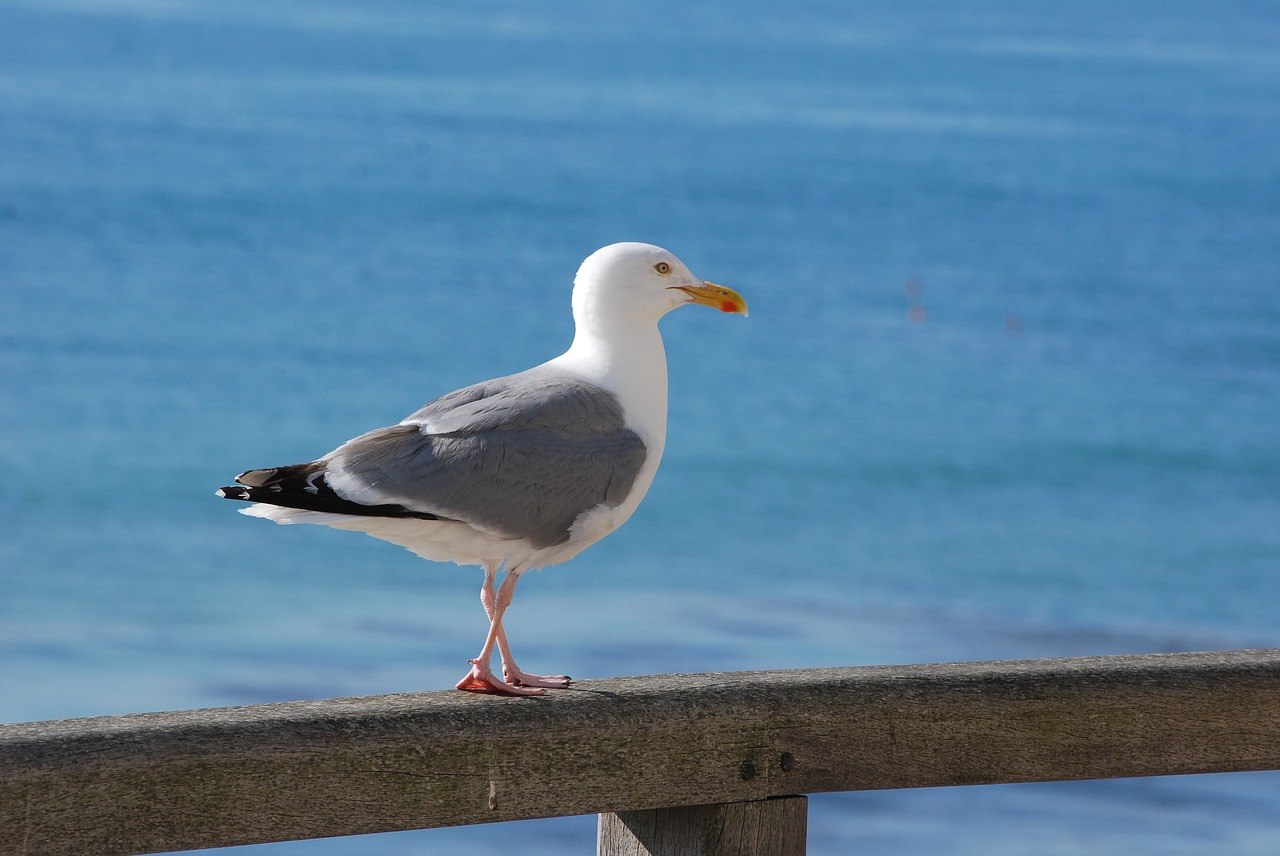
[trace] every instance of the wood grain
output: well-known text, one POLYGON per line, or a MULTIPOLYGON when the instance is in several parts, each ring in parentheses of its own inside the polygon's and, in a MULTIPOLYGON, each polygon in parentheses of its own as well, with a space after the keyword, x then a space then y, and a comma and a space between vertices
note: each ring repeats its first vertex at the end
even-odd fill
POLYGON ((7 854, 125 854, 566 815, 633 811, 758 800, 776 796, 831 791, 1280 769, 1280 650, 639 677, 586 681, 538 699, 502 698, 447 691, 0 726, 0 852, 7 854))
POLYGON ((789 796, 756 801, 601 814, 599 820, 597 856, 805 856, 807 828, 807 797, 789 796))

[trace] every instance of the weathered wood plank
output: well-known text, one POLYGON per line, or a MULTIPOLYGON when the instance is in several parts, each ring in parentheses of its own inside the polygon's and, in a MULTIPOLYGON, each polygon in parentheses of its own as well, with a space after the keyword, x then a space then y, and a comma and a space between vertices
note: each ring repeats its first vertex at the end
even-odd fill
POLYGON ((807 796, 788 796, 756 801, 601 814, 599 818, 597 856, 805 856, 807 834, 807 796))
POLYGON ((518 819, 735 802, 826 791, 1280 769, 1280 650, 1029 661, 643 677, 588 681, 538 699, 499 698, 447 691, 0 726, 0 853, 124 854, 518 819))

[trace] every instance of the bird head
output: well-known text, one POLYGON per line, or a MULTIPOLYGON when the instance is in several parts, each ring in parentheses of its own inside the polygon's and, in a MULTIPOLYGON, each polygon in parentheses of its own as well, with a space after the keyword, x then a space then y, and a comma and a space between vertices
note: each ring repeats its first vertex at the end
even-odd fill
POLYGON ((618 322, 656 323, 667 312, 687 304, 706 305, 728 313, 747 314, 747 303, 736 291, 698 278, 668 250, 649 244, 629 242, 612 244, 596 251, 582 263, 575 279, 573 298, 574 315, 578 323, 596 323, 608 326, 618 322))

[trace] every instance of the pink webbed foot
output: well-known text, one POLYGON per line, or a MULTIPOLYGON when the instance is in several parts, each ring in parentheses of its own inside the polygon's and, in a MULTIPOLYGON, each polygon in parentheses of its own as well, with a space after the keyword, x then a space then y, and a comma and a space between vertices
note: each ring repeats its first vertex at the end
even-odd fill
POLYGON ((482 667, 478 662, 473 660, 471 669, 466 676, 456 684, 456 689, 465 691, 504 695, 525 696, 543 695, 546 690, 533 686, 527 687, 510 684, 498 679, 488 667, 482 667))
POLYGON ((562 689, 567 688, 571 685, 572 679, 567 676, 551 676, 535 675, 523 672, 517 668, 508 668, 504 666, 504 676, 507 684, 520 687, 532 687, 562 689))
POLYGON ((479 655, 471 661, 472 669, 455 687, 460 690, 486 693, 525 696, 542 696, 547 688, 561 689, 569 687, 572 680, 567 676, 545 676, 526 673, 520 670, 513 659, 502 625, 503 613, 512 601, 519 576, 518 572, 509 572, 500 587, 495 590, 494 579, 497 567, 486 566, 486 576, 481 592, 481 602, 490 620, 489 632, 479 655), (489 665, 495 644, 502 662, 504 680, 497 679, 489 665))

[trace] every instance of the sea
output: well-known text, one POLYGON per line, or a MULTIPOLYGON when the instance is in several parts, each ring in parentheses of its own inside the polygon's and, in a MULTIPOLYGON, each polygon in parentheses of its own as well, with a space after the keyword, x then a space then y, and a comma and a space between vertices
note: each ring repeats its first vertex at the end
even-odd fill
MULTIPOLYGON (((527 575, 506 624, 525 668, 584 677, 1280 647, 1280 7, 1268 2, 1201 0, 906 0, 684 3, 163 0, 0 0, 0 721, 14 722, 438 689, 454 685, 485 634, 477 569, 433 564, 363 535, 245 518, 213 492, 241 470, 308 460, 453 388, 526 368, 562 352, 572 335, 568 293, 578 262, 601 245, 632 239, 667 246, 703 278, 737 288, 752 306, 747 319, 689 307, 663 320, 670 367, 669 442, 657 481, 630 523, 568 564, 527 575)), ((1280 853, 1280 772, 812 796, 809 854, 1268 854, 1280 853)), ((594 816, 234 848, 245 856, 593 853, 594 816)))

